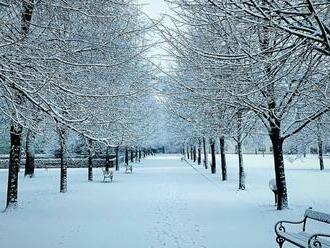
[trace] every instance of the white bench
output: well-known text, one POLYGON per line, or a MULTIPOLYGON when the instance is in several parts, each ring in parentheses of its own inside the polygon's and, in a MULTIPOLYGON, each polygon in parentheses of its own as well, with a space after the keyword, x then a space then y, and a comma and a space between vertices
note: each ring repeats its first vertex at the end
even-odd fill
POLYGON ((125 164, 125 173, 132 173, 133 168, 132 165, 129 165, 125 164))
POLYGON ((111 183, 113 180, 113 176, 114 172, 113 172, 112 168, 109 168, 109 170, 107 170, 104 168, 102 168, 103 175, 104 179, 103 177, 103 182, 105 182, 107 178, 110 179, 111 183))
POLYGON ((280 221, 276 223, 275 228, 275 232, 277 236, 276 241, 279 245, 279 247, 283 247, 284 242, 286 241, 298 247, 305 248, 330 248, 330 244, 329 237, 330 239, 330 234, 318 233, 310 233, 306 232, 306 225, 307 219, 311 219, 315 221, 323 223, 330 224, 330 215, 326 213, 318 212, 308 208, 305 212, 304 219, 300 221, 295 222, 289 221, 280 221), (302 225, 302 232, 290 232, 286 230, 287 226, 292 225, 302 225))

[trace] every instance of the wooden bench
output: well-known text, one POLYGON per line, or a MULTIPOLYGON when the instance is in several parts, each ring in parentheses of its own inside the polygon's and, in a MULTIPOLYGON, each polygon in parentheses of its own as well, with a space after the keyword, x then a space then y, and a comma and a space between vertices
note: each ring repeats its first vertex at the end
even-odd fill
POLYGON ((129 165, 125 164, 125 173, 132 173, 133 168, 132 165, 129 165))
POLYGON ((103 181, 104 183, 108 177, 112 183, 113 179, 113 174, 114 174, 112 169, 107 170, 104 168, 102 168, 103 176, 104 176, 103 181))
POLYGON ((330 224, 330 215, 325 213, 314 211, 310 208, 305 211, 304 219, 300 221, 292 222, 294 221, 280 221, 275 224, 276 241, 279 245, 279 247, 283 247, 284 242, 286 241, 298 247, 305 248, 330 248, 330 241, 329 243, 330 234, 318 233, 310 233, 306 232, 306 228, 307 218, 321 223, 330 224), (302 232, 291 232, 287 230, 287 226, 294 225, 302 225, 302 232))

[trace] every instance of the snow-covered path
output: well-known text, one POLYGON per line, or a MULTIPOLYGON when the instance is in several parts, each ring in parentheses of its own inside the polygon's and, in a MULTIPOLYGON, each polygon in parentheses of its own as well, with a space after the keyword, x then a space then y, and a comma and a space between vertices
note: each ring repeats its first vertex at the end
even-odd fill
MULTIPOLYGON (((69 169, 69 190, 67 194, 58 193, 59 170, 38 170, 34 179, 20 177, 20 207, 12 211, 0 214, 0 247, 20 248, 24 247, 45 248, 57 247, 74 248, 106 247, 129 248, 180 248, 275 247, 273 227, 276 220, 284 218, 301 218, 303 210, 311 203, 300 197, 292 199, 293 209, 277 212, 272 205, 272 196, 267 187, 267 183, 272 174, 271 167, 262 168, 250 166, 247 176, 255 178, 249 182, 247 192, 236 192, 236 167, 231 165, 229 158, 229 182, 220 182, 219 175, 212 175, 201 167, 195 165, 195 169, 178 157, 169 155, 150 158, 135 166, 132 174, 116 173, 114 183, 102 183, 101 169, 95 169, 94 182, 87 182, 87 169, 69 169)), ((0 204, 4 206, 6 173, 3 169, 0 173, 0 204)), ((305 171, 288 170, 288 179, 303 180, 306 176, 305 171)), ((330 203, 324 201, 327 197, 322 191, 313 204, 326 208, 330 203)), ((322 174, 329 180, 329 171, 322 174)), ((292 191, 297 191, 294 186, 289 185, 292 191)), ((315 174, 315 178, 320 178, 320 174, 315 174)), ((325 185, 320 186, 329 186, 328 180, 325 185)), ((299 192, 294 193, 299 196, 299 192)))

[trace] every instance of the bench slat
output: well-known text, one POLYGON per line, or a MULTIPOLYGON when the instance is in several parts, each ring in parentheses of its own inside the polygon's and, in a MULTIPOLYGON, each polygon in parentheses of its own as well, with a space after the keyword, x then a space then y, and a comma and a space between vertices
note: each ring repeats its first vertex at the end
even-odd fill
MULTIPOLYGON (((305 232, 295 233, 285 232, 281 232, 280 235, 283 238, 287 241, 295 244, 302 247, 308 247, 308 239, 313 235, 305 232)), ((321 238, 318 238, 318 239, 322 244, 322 248, 330 248, 330 242, 321 238)))
POLYGON ((305 217, 315 220, 320 221, 325 223, 330 224, 330 215, 322 212, 314 211, 311 209, 307 209, 305 212, 305 217))
POLYGON ((307 243, 310 236, 312 236, 306 233, 296 233, 284 232, 280 234, 284 239, 290 242, 292 242, 303 247, 307 247, 307 243))

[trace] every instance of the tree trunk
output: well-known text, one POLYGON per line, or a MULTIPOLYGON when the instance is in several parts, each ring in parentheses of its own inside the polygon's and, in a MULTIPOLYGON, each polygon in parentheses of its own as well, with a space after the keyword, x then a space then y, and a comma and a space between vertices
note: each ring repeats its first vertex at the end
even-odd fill
POLYGON ((215 144, 214 140, 211 139, 210 141, 211 155, 211 173, 214 174, 216 173, 216 157, 215 144))
POLYGON ((245 182, 246 176, 244 170, 243 161, 242 146, 241 142, 237 142, 238 148, 239 167, 239 190, 245 190, 246 188, 245 182))
POLYGON ((92 140, 88 140, 87 143, 88 141, 88 148, 87 146, 88 152, 88 181, 93 181, 93 159, 92 161, 93 157, 93 150, 92 145, 93 147, 92 140))
POLYGON ((203 145, 204 159, 204 165, 205 169, 208 169, 208 159, 207 154, 206 141, 204 136, 203 138, 203 145))
POLYGON ((108 146, 107 145, 106 149, 105 168, 106 171, 109 171, 110 165, 110 147, 108 146))
POLYGON ((318 142, 318 152, 319 158, 320 170, 324 170, 324 166, 323 155, 323 143, 322 139, 319 139, 318 142))
POLYGON ((277 207, 278 211, 288 207, 288 200, 286 183, 285 172, 283 154, 283 140, 280 136, 280 129, 273 126, 270 136, 272 142, 273 148, 274 163, 275 169, 275 174, 278 193, 278 198, 277 207))
POLYGON ((34 7, 34 0, 26 0, 21 2, 23 2, 22 6, 23 8, 21 19, 21 33, 24 37, 25 36, 29 33, 29 30, 31 25, 31 21, 33 13, 34 7))
POLYGON ((139 161, 138 148, 136 148, 135 151, 135 162, 138 163, 139 161))
POLYGON ((318 154, 319 160, 320 170, 324 170, 323 152, 323 143, 321 131, 321 124, 319 123, 317 123, 317 132, 318 148, 318 154))
POLYGON ((225 149, 225 141, 224 136, 221 136, 220 139, 220 146, 221 162, 222 178, 223 181, 226 181, 227 179, 227 168, 226 164, 225 149))
POLYGON ((92 153, 93 152, 89 151, 88 160, 88 181, 93 181, 93 159, 92 161, 93 157, 92 153))
POLYGON ((192 145, 190 148, 190 159, 193 160, 194 160, 194 151, 192 145))
POLYGON ((125 164, 128 165, 129 163, 129 154, 128 147, 125 147, 125 164))
POLYGON ((245 182, 246 176, 244 170, 243 162, 242 145, 242 114, 239 110, 238 114, 237 125, 238 130, 237 141, 237 148, 239 164, 239 190, 245 190, 246 188, 245 182))
POLYGON ((66 139, 66 131, 63 127, 59 127, 58 129, 60 142, 60 163, 61 167, 60 172, 60 193, 66 193, 67 191, 67 158, 66 139))
MULTIPOLYGON (((18 193, 18 178, 20 166, 21 146, 22 125, 14 123, 12 123, 10 129, 11 133, 10 134, 10 139, 11 145, 9 162, 8 177, 7 197, 6 208, 14 207, 17 205, 18 193)), ((34 0, 28 1, 23 1, 22 5, 21 26, 21 30, 22 39, 26 37, 29 32, 30 24, 33 12, 34 6, 34 0)), ((17 104, 22 104, 23 98, 18 93, 13 96, 17 99, 17 104)))
POLYGON ((116 158, 115 163, 115 167, 116 171, 119 171, 119 147, 118 145, 115 149, 115 154, 116 158))
MULTIPOLYGON (((276 113, 277 107, 276 96, 275 83, 274 85, 276 70, 277 70, 276 65, 269 63, 264 63, 264 70, 266 81, 265 93, 265 98, 267 105, 267 111, 268 109, 267 117, 269 124, 270 129, 269 134, 273 147, 273 152, 275 172, 276 183, 278 196, 277 207, 278 211, 288 207, 288 203, 286 183, 285 176, 284 161, 283 156, 283 144, 284 140, 281 136, 281 121, 277 117, 276 113)), ((272 36, 270 27, 268 25, 264 25, 259 33, 259 42, 261 50, 262 55, 267 59, 272 58, 272 53, 268 52, 271 45, 274 41, 272 36)))
POLYGON ((187 147, 187 158, 190 159, 190 156, 189 147, 187 147))
POLYGON ((34 160, 35 162, 35 148, 34 150, 35 137, 34 132, 29 129, 27 130, 26 141, 26 155, 25 172, 25 176, 29 176, 30 178, 34 177, 35 165, 34 160))
POLYGON ((197 154, 196 147, 195 145, 193 148, 193 162, 196 162, 197 158, 197 154))
POLYGON ((17 206, 18 190, 18 181, 19 171, 20 161, 21 143, 22 127, 20 124, 16 124, 12 123, 10 129, 10 138, 11 146, 9 163, 8 178, 7 199, 6 208, 13 207, 17 206))
POLYGON ((201 159, 202 161, 201 156, 201 148, 202 150, 201 145, 201 141, 199 138, 198 145, 198 160, 197 158, 198 162, 198 165, 201 165, 201 159))
POLYGON ((131 149, 131 161, 133 164, 134 160, 134 151, 132 147, 131 149))

